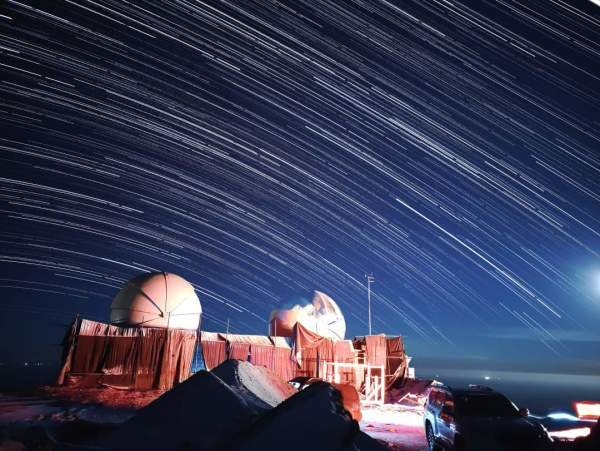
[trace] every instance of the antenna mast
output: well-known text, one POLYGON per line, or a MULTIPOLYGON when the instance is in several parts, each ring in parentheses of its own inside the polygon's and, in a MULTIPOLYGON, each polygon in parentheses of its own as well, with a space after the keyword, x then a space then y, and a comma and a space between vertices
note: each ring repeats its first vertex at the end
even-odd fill
POLYGON ((368 323, 369 335, 373 334, 372 333, 371 320, 371 283, 375 281, 374 277, 372 273, 364 276, 367 278, 368 298, 368 323))

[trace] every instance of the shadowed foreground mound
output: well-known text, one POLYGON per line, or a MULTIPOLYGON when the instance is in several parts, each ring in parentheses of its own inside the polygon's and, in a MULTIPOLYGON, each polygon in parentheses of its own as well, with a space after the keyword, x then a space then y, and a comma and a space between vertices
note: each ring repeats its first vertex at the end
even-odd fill
POLYGON ((287 382, 283 380, 267 368, 259 366, 255 366, 248 362, 237 360, 227 360, 211 371, 212 374, 218 377, 232 389, 241 396, 252 406, 261 411, 267 410, 278 405, 286 399, 295 394, 297 390, 290 386, 287 382))
POLYGON ((217 377, 207 372, 199 372, 181 384, 169 391, 141 410, 131 419, 125 423, 103 444, 112 450, 126 451, 159 450, 166 451, 191 450, 204 450, 211 449, 225 437, 237 434, 240 428, 250 423, 257 413, 243 398, 217 377))
POLYGON ((343 408, 340 394, 332 385, 323 382, 315 384, 285 400, 289 393, 296 392, 269 372, 244 362, 227 362, 211 373, 201 371, 139 411, 137 415, 125 423, 101 445, 107 449, 118 451, 223 451, 312 450, 335 451, 382 451, 387 449, 360 431, 358 425, 343 408), (231 386, 215 375, 221 373, 231 386))
POLYGON ((340 450, 382 451, 387 449, 359 430, 359 426, 343 408, 341 396, 333 386, 324 382, 313 384, 285 401, 275 408, 263 415, 247 430, 242 432, 228 448, 232 451, 259 451, 281 449, 288 451, 327 450, 340 450))

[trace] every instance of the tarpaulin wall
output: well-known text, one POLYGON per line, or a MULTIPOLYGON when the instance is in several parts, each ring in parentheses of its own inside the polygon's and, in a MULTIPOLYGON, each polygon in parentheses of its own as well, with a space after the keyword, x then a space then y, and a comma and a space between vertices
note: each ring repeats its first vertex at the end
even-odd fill
POLYGON ((407 368, 407 361, 403 343, 403 338, 400 336, 386 336, 384 334, 371 336, 357 337, 353 340, 353 344, 359 355, 363 356, 360 360, 372 365, 384 366, 385 370, 386 386, 386 391, 398 381, 403 379, 407 368))
POLYGON ((66 377, 76 375, 97 376, 95 380, 99 383, 129 387, 139 389, 169 389, 189 376, 197 335, 196 331, 177 329, 135 328, 126 328, 88 320, 81 320, 79 324, 72 327, 70 337, 63 341, 65 348, 63 364, 57 382, 63 384, 66 377))
POLYGON ((284 380, 293 379, 296 375, 296 364, 291 358, 291 349, 287 342, 278 337, 213 333, 202 331, 200 343, 206 368, 209 371, 228 359, 234 359, 248 361, 254 365, 266 367, 284 380))
MULTIPOLYGON (((356 340, 354 344, 348 340, 334 340, 323 337, 296 323, 292 331, 291 344, 282 337, 228 334, 201 331, 201 346, 206 369, 211 370, 227 359, 234 359, 248 361, 252 364, 267 367, 284 380, 289 380, 299 376, 310 377, 322 377, 323 362, 354 363, 366 363, 385 367, 387 385, 402 377, 406 361, 401 337, 387 337, 383 335, 362 337, 356 340), (356 347, 364 354, 364 361, 358 362, 356 347)), ((360 389, 364 381, 363 370, 347 369, 340 369, 340 382, 350 383, 360 389)))
POLYGON ((298 364, 297 373, 298 376, 312 377, 322 377, 325 376, 321 374, 324 362, 334 362, 334 341, 328 338, 323 337, 313 332, 306 328, 300 323, 296 323, 293 328, 292 333, 292 355, 298 364))
POLYGON ((386 339, 387 356, 386 363, 386 390, 390 388, 397 381, 403 379, 407 368, 407 362, 403 342, 403 338, 399 336, 400 337, 390 337, 386 339))

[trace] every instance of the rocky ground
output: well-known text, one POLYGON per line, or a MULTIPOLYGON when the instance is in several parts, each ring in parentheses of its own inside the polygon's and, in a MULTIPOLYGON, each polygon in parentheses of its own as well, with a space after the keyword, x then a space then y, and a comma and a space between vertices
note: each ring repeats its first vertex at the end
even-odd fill
POLYGON ((413 408, 396 404, 387 404, 383 405, 362 405, 363 418, 360 424, 361 429, 372 437, 378 439, 391 449, 398 451, 427 451, 427 445, 423 428, 422 411, 418 408, 413 408))
MULTIPOLYGON (((357 449, 378 449, 363 432, 389 449, 397 451, 423 451, 427 449, 422 420, 422 405, 403 396, 394 403, 382 405, 362 405, 362 420, 359 425, 360 431, 344 413, 335 397, 335 391, 325 386, 306 394, 299 393, 265 369, 242 362, 229 361, 214 371, 210 378, 197 377, 166 393, 159 391, 140 392, 110 388, 80 389, 72 387, 43 387, 33 392, 0 395, 0 451, 49 451, 53 450, 82 451, 90 445, 105 444, 105 437, 147 435, 144 431, 159 431, 161 427, 168 423, 171 435, 177 430, 177 436, 188 434, 190 441, 199 436, 214 436, 214 440, 221 440, 223 435, 232 437, 226 444, 231 449, 263 449, 271 435, 283 443, 296 434, 295 445, 306 440, 305 449, 330 449, 315 448, 314 437, 318 437, 320 428, 324 430, 321 435, 332 436, 336 430, 342 442, 350 436, 357 449), (297 433, 307 423, 313 423, 311 432, 297 433), (238 422, 245 422, 247 429, 240 429, 238 422), (219 433, 218 428, 227 424, 231 425, 219 433), (227 399, 231 407, 223 408, 227 399), (244 436, 251 437, 246 444, 244 436)), ((556 443, 556 450, 575 450, 572 443, 556 443)), ((155 449, 151 440, 143 449, 155 449)))
MULTIPOLYGON (((15 443, 19 442, 28 444, 28 449, 50 449, 48 442, 65 440, 74 443, 100 436, 114 430, 116 426, 133 417, 136 411, 145 406, 159 396, 163 392, 140 392, 117 390, 109 388, 97 389, 53 388, 46 387, 33 396, 14 396, 0 395, 0 443, 12 438, 14 449, 21 449, 15 443)), ((382 406, 376 405, 362 405, 363 419, 360 423, 360 429, 393 450, 400 451, 426 451, 426 445, 420 412, 413 408, 387 404, 382 406)), ((0 451, 8 451, 6 443, 4 448, 0 444, 0 451)))

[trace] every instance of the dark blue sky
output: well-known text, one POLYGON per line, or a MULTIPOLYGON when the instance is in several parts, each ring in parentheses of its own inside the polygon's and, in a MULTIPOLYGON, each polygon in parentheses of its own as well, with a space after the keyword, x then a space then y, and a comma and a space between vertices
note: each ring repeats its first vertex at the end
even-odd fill
POLYGON ((0 8, 0 237, 2 244, 0 262, 0 361, 56 360, 64 324, 76 314, 106 321, 112 297, 126 280, 142 271, 163 270, 180 274, 196 286, 204 309, 203 329, 220 331, 229 317, 234 332, 265 333, 270 309, 309 298, 315 288, 332 296, 345 312, 349 335, 366 333, 366 272, 374 272, 374 331, 405 335, 416 365, 514 369, 595 374, 600 370, 600 226, 600 7, 591 2, 429 1, 159 2, 84 1, 3 2, 0 8))

